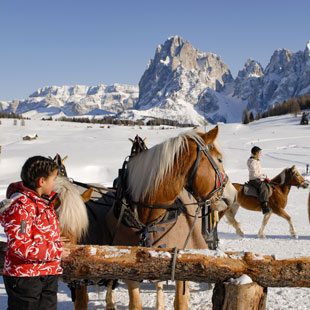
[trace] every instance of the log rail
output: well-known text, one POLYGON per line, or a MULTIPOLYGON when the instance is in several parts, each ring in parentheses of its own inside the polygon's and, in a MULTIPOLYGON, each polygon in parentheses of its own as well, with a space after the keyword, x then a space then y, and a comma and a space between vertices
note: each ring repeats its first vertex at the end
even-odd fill
MULTIPOLYGON (((254 254, 250 252, 228 252, 205 250, 182 250, 177 252, 174 279, 181 280, 215 283, 224 282, 231 278, 237 278, 244 274, 248 275, 255 282, 264 287, 310 287, 310 257, 301 257, 278 260, 271 256, 254 254)), ((89 281, 103 279, 160 280, 167 280, 171 279, 174 249, 167 249, 135 247, 110 246, 70 245, 71 253, 69 257, 61 262, 64 270, 62 277, 64 282, 77 281, 84 279, 89 281)), ((0 241, 0 274, 2 274, 6 243, 0 241)))

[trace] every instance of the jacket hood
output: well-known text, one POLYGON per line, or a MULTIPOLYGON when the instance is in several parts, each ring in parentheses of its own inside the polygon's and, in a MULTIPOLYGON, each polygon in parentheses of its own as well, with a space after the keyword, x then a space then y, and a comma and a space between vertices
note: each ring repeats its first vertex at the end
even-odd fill
POLYGON ((18 181, 20 182, 15 182, 10 184, 7 189, 6 197, 9 199, 14 193, 19 192, 19 193, 25 191, 30 192, 37 196, 39 196, 37 192, 26 187, 24 185, 22 181, 18 181))

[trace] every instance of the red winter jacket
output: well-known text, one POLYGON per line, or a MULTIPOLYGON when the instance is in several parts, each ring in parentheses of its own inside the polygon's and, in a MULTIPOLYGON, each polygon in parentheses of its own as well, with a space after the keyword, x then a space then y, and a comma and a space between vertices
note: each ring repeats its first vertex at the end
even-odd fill
POLYGON ((48 206, 46 202, 36 192, 24 187, 23 182, 17 182, 9 185, 7 192, 7 198, 15 199, 9 208, 0 215, 0 222, 3 227, 7 237, 8 246, 6 253, 3 274, 8 276, 27 277, 46 275, 55 275, 63 273, 60 265, 62 249, 60 238, 58 222, 55 211, 52 205, 48 206))

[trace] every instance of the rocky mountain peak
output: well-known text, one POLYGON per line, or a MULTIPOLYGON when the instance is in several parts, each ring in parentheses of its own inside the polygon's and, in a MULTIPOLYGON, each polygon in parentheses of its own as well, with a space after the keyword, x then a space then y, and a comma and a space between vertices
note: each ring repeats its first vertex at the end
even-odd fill
POLYGON ((292 57, 294 54, 293 52, 286 49, 277 49, 273 54, 268 65, 267 66, 264 72, 265 75, 272 74, 279 74, 281 75, 286 69, 290 62, 292 57))
POLYGON ((141 109, 148 107, 165 107, 181 100, 191 101, 194 105, 198 103, 198 98, 204 89, 209 87, 214 90, 220 91, 224 89, 225 84, 234 81, 227 65, 222 61, 221 57, 211 53, 203 53, 193 47, 189 41, 184 42, 183 38, 177 36, 167 38, 165 43, 157 47, 154 58, 150 62, 139 83, 139 99, 136 108, 141 109))
POLYGON ((242 80, 246 78, 257 77, 261 77, 263 74, 263 68, 260 63, 250 58, 251 59, 248 59, 243 68, 243 69, 239 71, 237 78, 242 80))
POLYGON ((304 56, 306 61, 308 61, 308 60, 310 57, 310 41, 309 39, 306 45, 306 47, 304 51, 304 56))

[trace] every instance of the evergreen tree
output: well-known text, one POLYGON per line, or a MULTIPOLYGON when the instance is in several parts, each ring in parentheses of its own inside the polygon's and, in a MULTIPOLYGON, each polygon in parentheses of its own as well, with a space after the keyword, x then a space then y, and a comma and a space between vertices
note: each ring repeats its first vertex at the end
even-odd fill
POLYGON ((244 124, 248 124, 249 122, 249 116, 248 111, 246 108, 243 112, 242 119, 242 123, 244 124))
POLYGON ((253 112, 250 112, 249 117, 249 122, 253 122, 254 121, 254 117, 253 112))

